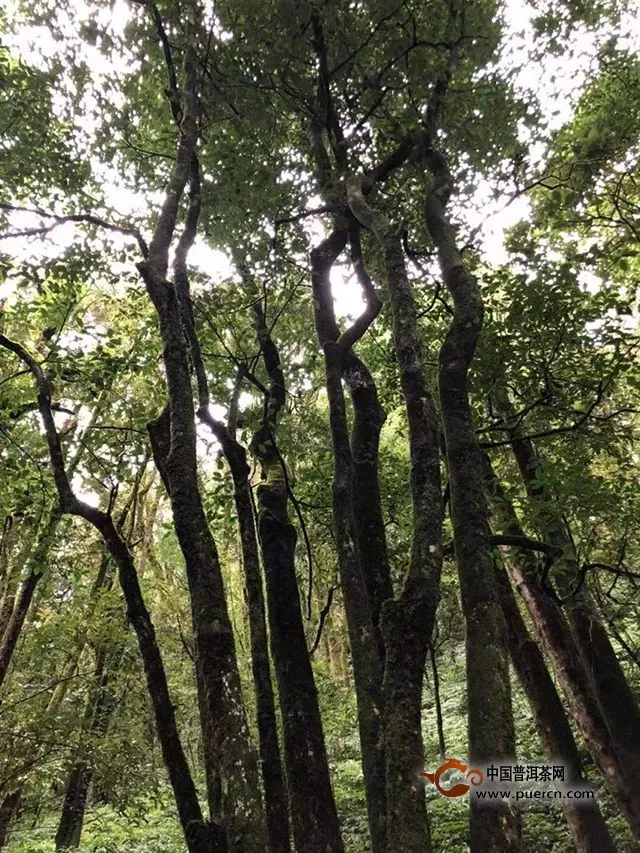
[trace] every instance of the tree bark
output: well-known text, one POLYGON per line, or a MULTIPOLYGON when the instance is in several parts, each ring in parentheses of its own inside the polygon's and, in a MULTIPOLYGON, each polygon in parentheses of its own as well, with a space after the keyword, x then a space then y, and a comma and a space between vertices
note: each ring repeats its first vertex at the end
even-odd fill
POLYGON ((383 602, 392 592, 389 576, 376 466, 380 412, 369 411, 374 417, 368 437, 362 430, 363 405, 378 402, 371 395, 372 383, 368 383, 368 399, 355 393, 360 364, 354 361, 353 346, 365 333, 379 312, 381 304, 362 263, 358 223, 345 207, 339 184, 345 177, 348 169, 348 148, 338 113, 333 102, 328 52, 320 7, 311 12, 312 43, 317 62, 317 98, 310 126, 311 153, 315 161, 319 186, 334 216, 334 232, 310 253, 316 331, 324 356, 334 467, 332 488, 334 525, 340 578, 346 615, 358 710, 359 730, 372 853, 384 853, 387 847, 386 832, 387 813, 384 742, 382 736, 382 664, 385 654, 385 645, 380 620, 383 602), (345 246, 350 236, 354 267, 364 291, 366 309, 344 333, 340 334, 336 323, 329 277, 332 266, 345 246), (356 415, 353 436, 349 435, 341 380, 343 376, 349 384, 356 415), (334 171, 328 147, 335 161, 334 171))
MULTIPOLYGON (((583 774, 577 746, 562 702, 547 669, 543 656, 537 644, 530 636, 519 609, 507 573, 496 563, 496 575, 501 604, 506 621, 512 662, 531 708, 549 763, 563 762, 566 772, 564 784, 573 788, 582 788, 588 785, 583 774)), ((578 853, 615 853, 616 849, 597 802, 585 801, 577 806, 564 803, 564 813, 578 853)))
POLYGON ((118 534, 110 518, 101 519, 99 528, 105 538, 105 542, 119 569, 119 578, 127 606, 127 616, 136 633, 143 661, 148 688, 155 714, 157 732, 166 766, 168 771, 188 849, 192 853, 226 853, 226 849, 219 839, 219 828, 209 827, 203 819, 196 791, 182 746, 176 723, 174 708, 170 698, 165 672, 152 621, 143 599, 132 557, 126 545, 118 534))
POLYGON ((367 366, 351 349, 343 357, 342 374, 351 398, 354 416, 351 434, 351 449, 353 476, 353 509, 362 569, 369 597, 373 626, 377 641, 380 659, 382 663, 386 654, 380 627, 380 620, 383 603, 393 597, 378 474, 378 459, 380 432, 387 416, 379 402, 375 382, 367 366))
POLYGON ((258 526, 266 583, 271 648, 277 679, 282 719, 287 781, 296 853, 340 853, 344 850, 331 783, 317 695, 304 630, 295 566, 296 531, 288 516, 288 478, 284 462, 278 450, 275 436, 278 419, 285 402, 285 386, 277 349, 269 336, 262 312, 257 311, 258 336, 269 381, 269 390, 263 423, 252 439, 251 450, 260 461, 263 479, 257 490, 258 506, 258 526))
POLYGON ((16 814, 19 808, 22 797, 22 789, 20 788, 6 794, 0 805, 0 851, 6 846, 8 840, 10 825, 16 814))
MULTIPOLYGON (((536 519, 542 528, 542 536, 545 543, 556 548, 562 555, 553 568, 553 578, 564 600, 564 609, 578 648, 590 678, 594 692, 630 790, 640 812, 640 707, 632 691, 597 610, 597 606, 586 583, 576 593, 575 586, 579 574, 579 566, 574 546, 554 497, 544 481, 542 464, 531 440, 523 437, 518 426, 508 431, 512 448, 525 488, 535 507, 541 507, 536 519)), ((497 398, 498 406, 507 419, 512 415, 510 402, 502 389, 497 398)))
POLYGON ((386 654, 384 676, 384 739, 386 764, 387 832, 389 849, 399 852, 430 848, 429 828, 422 787, 416 784, 416 763, 423 760, 421 717, 423 675, 438 602, 442 561, 442 503, 440 473, 439 422, 434 403, 426 381, 421 345, 418 337, 415 305, 406 269, 399 230, 368 205, 357 182, 349 182, 347 190, 348 201, 353 214, 374 233, 382 251, 387 287, 392 310, 395 350, 407 414, 411 463, 411 489, 413 512, 413 535, 409 569, 399 598, 386 600, 382 610, 382 629, 386 654))
MULTIPOLYGON (((347 230, 337 229, 311 252, 311 273, 316 327, 319 343, 323 350, 334 464, 332 491, 333 516, 339 572, 346 615, 356 694, 363 771, 372 848, 373 853, 385 851, 385 832, 386 798, 384 780, 384 754, 381 743, 382 677, 380 660, 372 616, 371 603, 361 564, 353 501, 354 485, 350 440, 342 385, 343 357, 355 341, 352 335, 358 322, 335 341, 332 314, 324 308, 332 299, 329 276, 332 267, 347 241, 347 230)), ((370 304, 367 318, 364 314, 357 331, 360 337, 379 309, 370 304)))
POLYGON ((245 449, 234 438, 231 429, 210 419, 206 419, 220 443, 231 472, 234 485, 234 498, 239 523, 245 586, 248 610, 252 670, 256 702, 261 766, 265 800, 268 843, 268 853, 289 853, 290 849, 287 793, 281 759, 268 648, 268 640, 258 543, 256 533, 252 495, 245 449))
MULTIPOLYGON (((525 602, 538 637, 550 660, 566 696, 569 709, 597 767, 635 834, 638 832, 638 802, 626 780, 622 762, 617 754, 594 692, 592 682, 586 669, 570 628, 559 606, 539 585, 537 561, 530 551, 519 550, 516 558, 507 562, 514 584, 525 602)), ((523 532, 513 506, 502 492, 498 480, 493 479, 495 513, 504 531, 512 535, 521 536, 523 532)))
MULTIPOLYGON (((475 430, 468 389, 468 374, 483 323, 483 303, 475 278, 465 267, 456 243, 454 230, 446 215, 446 206, 452 190, 452 178, 444 157, 432 147, 425 154, 435 184, 425 203, 426 226, 437 250, 443 280, 453 300, 454 315, 440 350, 439 361, 439 391, 451 492, 451 518, 466 632, 469 749, 471 761, 481 763, 497 759, 513 761, 515 754, 515 739, 509 682, 509 659, 505 620, 500 607, 493 569, 488 520, 489 511, 484 488, 483 461, 475 430)), ((519 850, 519 822, 515 813, 505 804, 488 810, 472 797, 470 827, 472 853, 500 853, 519 850)))
POLYGON ((87 763, 80 761, 73 765, 69 773, 65 789, 65 794, 60 818, 55 838, 55 845, 56 853, 60 853, 65 850, 78 848, 80 843, 88 793, 92 775, 91 767, 87 763))
MULTIPOLYGON (((353 421, 351 433, 351 449, 353 476, 353 507, 362 571, 368 591, 373 625, 376 636, 381 664, 386 654, 381 631, 380 620, 383 603, 393 597, 378 473, 378 460, 380 433, 387 416, 379 401, 375 381, 366 365, 352 348, 344 353, 342 361, 342 374, 351 399, 353 410, 353 421)), ((353 221, 349 230, 352 263, 365 297, 373 292, 373 287, 364 264, 360 239, 360 228, 353 221)), ((335 328, 332 334, 334 340, 340 338, 332 303, 326 302, 325 310, 330 311, 335 328)))
MULTIPOLYGON (((170 476, 172 436, 169 407, 156 420, 148 424, 155 460, 170 497, 175 525, 185 562, 191 601, 198 689, 209 803, 212 819, 226 826, 230 851, 247 843, 247 851, 255 849, 252 844, 264 845, 263 828, 251 826, 256 821, 261 822, 262 810, 257 789, 259 775, 249 737, 235 654, 235 644, 227 608, 218 555, 202 506, 195 469, 195 425, 192 439, 193 465, 187 475, 192 482, 185 483, 183 463, 174 461, 174 476, 170 476), (257 813, 249 810, 254 797, 258 797, 257 813), (249 785, 241 785, 247 773, 249 785)), ((185 358, 186 388, 194 417, 189 388, 190 381, 185 358)))

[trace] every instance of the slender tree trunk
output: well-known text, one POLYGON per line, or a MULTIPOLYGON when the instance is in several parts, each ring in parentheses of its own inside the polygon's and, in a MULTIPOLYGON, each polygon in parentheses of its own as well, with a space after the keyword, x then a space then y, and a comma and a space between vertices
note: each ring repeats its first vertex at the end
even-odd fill
POLYGON ((0 334, 0 345, 17 355, 29 369, 37 383, 39 411, 44 425, 51 464, 60 503, 60 512, 82 517, 99 531, 109 552, 118 566, 119 578, 127 606, 127 615, 136 633, 145 671, 147 685, 154 709, 158 734, 189 853, 222 853, 220 847, 213 847, 210 829, 203 820, 195 788, 180 740, 163 664, 151 619, 143 599, 131 553, 118 531, 110 515, 79 500, 73 492, 65 464, 63 451, 51 409, 52 388, 37 361, 21 346, 0 334))
POLYGON ((281 759, 268 648, 268 641, 258 543, 255 526, 252 495, 245 449, 234 438, 230 431, 221 424, 215 424, 213 429, 220 442, 231 471, 234 484, 234 496, 240 531, 245 586, 248 608, 252 671, 255 691, 261 765, 265 799, 268 840, 268 853, 286 853, 290 851, 287 793, 281 759))
MULTIPOLYGON (((154 449, 154 457, 170 497, 174 526, 185 563, 190 596, 202 730, 206 741, 204 752, 208 764, 207 773, 210 804, 215 805, 218 786, 214 781, 220 776, 220 820, 227 830, 229 848, 234 853, 263 853, 266 840, 266 829, 260 792, 258 763, 250 739, 237 663, 235 645, 216 545, 208 525, 198 484, 195 415, 190 373, 180 300, 186 289, 186 256, 195 236, 199 207, 199 176, 195 152, 195 124, 182 133, 170 190, 167 195, 173 206, 174 225, 178 199, 190 175, 193 189, 187 222, 175 253, 175 287, 166 280, 168 245, 162 238, 160 222, 149 249, 149 257, 139 268, 158 316, 168 393, 168 406, 158 419, 148 425, 154 449)), ((189 73, 195 80, 194 55, 189 55, 189 73)), ((192 89, 185 98, 196 98, 192 89)))
POLYGON ((362 565, 371 604, 372 618, 378 641, 380 656, 384 660, 385 651, 380 632, 380 616, 383 603, 393 596, 388 557, 378 474, 378 456, 380 432, 387 416, 378 400, 375 382, 366 364, 350 350, 343 358, 343 377, 350 394, 354 415, 351 437, 351 449, 353 468, 353 505, 362 565))
MULTIPOLYGON (((196 669, 210 805, 217 810, 211 815, 227 828, 230 851, 241 850, 264 850, 261 804, 258 791, 259 773, 250 742, 235 653, 235 646, 215 543, 209 530, 198 489, 195 462, 195 424, 190 425, 189 464, 181 461, 182 451, 174 452, 174 429, 168 407, 157 420, 148 424, 155 460, 167 488, 173 511, 174 524, 185 560, 191 603, 196 659, 196 669), (257 813, 250 808, 257 796, 257 813), (246 775, 248 784, 242 785, 246 775)), ((194 419, 187 364, 182 349, 185 389, 194 419)), ((179 323, 174 334, 181 334, 179 323)))
POLYGON ((219 829, 208 827, 203 819, 195 788, 181 742, 177 727, 174 708, 170 697, 164 668, 152 621, 143 599, 132 557, 126 545, 118 534, 110 518, 100 519, 98 527, 104 536, 106 544, 118 567, 120 584, 126 601, 128 618, 137 635, 148 687, 155 715, 157 732, 164 760, 172 786, 181 823, 190 853, 224 853, 225 848, 219 839, 219 829))
MULTIPOLYGON (((55 838, 56 851, 79 847, 89 788, 93 775, 93 768, 90 761, 79 756, 71 767, 67 781, 61 814, 55 838)), ((96 674, 97 688, 88 700, 85 715, 85 728, 90 739, 100 743, 108 728, 110 717, 115 706, 115 698, 110 692, 109 685, 110 673, 104 669, 104 662, 99 660, 98 669, 96 674)))
MULTIPOLYGON (((208 781, 220 775, 221 817, 232 853, 264 853, 266 830, 260 790, 258 762, 249 735, 235 649, 235 645, 216 545, 208 525, 198 485, 195 412, 188 357, 189 331, 184 324, 186 317, 180 303, 188 294, 187 257, 196 235, 200 206, 200 182, 197 152, 199 118, 197 41, 201 23, 200 10, 195 2, 187 2, 184 12, 185 43, 179 136, 174 164, 167 182, 165 196, 145 259, 137 265, 158 318, 167 386, 170 436, 168 451, 159 464, 168 490, 176 533, 185 561, 190 596, 202 730, 209 743, 204 754, 215 766, 206 773, 208 781), (174 251, 174 283, 167 280, 170 250, 185 190, 189 182, 190 196, 184 228, 174 251)), ((210 803, 215 799, 214 791, 209 791, 210 803)))
MULTIPOLYGON (((56 852, 79 847, 88 794, 93 774, 93 766, 90 758, 79 753, 70 769, 67 781, 60 818, 55 838, 56 852)), ((113 653, 110 660, 102 648, 97 654, 96 669, 93 689, 88 697, 82 728, 83 740, 85 735, 91 744, 101 743, 107 731, 116 702, 111 683, 113 676, 121 658, 122 649, 113 653)), ((87 748, 81 745, 81 750, 87 748)))
POLYGON ((70 771, 66 784, 64 800, 60 819, 55 837, 56 853, 70 849, 75 849, 79 847, 83 824, 89 787, 91 782, 92 771, 89 765, 81 761, 74 764, 70 771))
POLYGON ((20 788, 6 794, 0 805, 0 851, 6 846, 8 840, 10 825, 16 814, 19 808, 22 797, 22 789, 20 788))
POLYGON ((275 435, 279 416, 285 404, 285 386, 277 349, 271 339, 261 309, 256 309, 258 335, 269 380, 269 389, 263 424, 252 439, 251 450, 260 461, 263 479, 258 488, 258 526, 266 583, 271 648, 277 679, 282 720, 287 781, 296 853, 341 853, 344 849, 332 790, 318 701, 304 630, 295 566, 296 531, 288 516, 288 475, 277 447, 275 435))
MULTIPOLYGON (((46 561, 58 528, 62 514, 60 508, 56 504, 49 512, 43 528, 38 535, 33 549, 27 552, 25 577, 13 606, 10 617, 0 641, 0 688, 4 681, 32 602, 38 584, 43 574, 46 561)), ((84 449, 81 443, 79 448, 66 465, 67 476, 71 477, 81 460, 84 449)), ((96 402, 88 428, 94 423, 104 406, 105 398, 102 394, 96 402)), ((22 358, 22 353, 16 352, 14 346, 8 347, 22 358)))
MULTIPOLYGON (((351 349, 343 358, 343 378, 350 394, 354 415, 351 433, 351 449, 353 473, 353 507, 362 569, 369 596, 373 626, 377 638, 380 660, 384 662, 385 650, 380 629, 380 619, 383 602, 393 597, 378 474, 378 457, 380 433, 387 415, 379 402, 375 382, 366 365, 351 349)), ((354 265, 360 262, 355 258, 354 265)), ((362 270, 359 275, 367 274, 362 270)))
POLYGON ((434 689, 434 698, 438 736, 439 748, 439 754, 442 761, 445 759, 446 748, 440 688, 440 683, 436 652, 432 642, 429 647, 430 659, 433 677, 434 689))
MULTIPOLYGON (((262 853, 264 846, 257 772, 241 773, 251 758, 235 654, 215 545, 208 528, 197 485, 194 414, 187 360, 175 290, 166 280, 169 252, 176 225, 180 204, 194 159, 198 135, 197 60, 196 42, 200 15, 196 3, 187 2, 184 15, 185 31, 183 113, 176 156, 151 242, 139 267, 160 321, 171 410, 171 444, 167 462, 176 531, 187 563, 201 678, 207 675, 207 704, 220 737, 216 745, 226 761, 232 806, 239 808, 238 830, 249 827, 245 853, 262 853)), ((179 736, 165 672, 153 625, 141 592, 133 558, 110 515, 79 500, 72 489, 59 436, 51 409, 51 386, 40 365, 24 348, 0 334, 0 344, 17 355, 30 370, 38 386, 38 406, 44 425, 52 468, 62 511, 85 518, 102 534, 105 544, 116 563, 127 606, 127 614, 137 636, 162 749, 189 853, 210 853, 211 849, 223 850, 222 844, 203 820, 197 794, 179 736)), ((183 264, 194 235, 189 233, 176 252, 183 264)))
MULTIPOLYGON (((568 787, 577 788, 585 787, 587 783, 584 777, 576 743, 562 702, 548 671, 539 647, 530 636, 520 612, 506 572, 496 564, 496 574, 501 604, 506 621, 512 662, 530 705, 549 762, 553 764, 560 761, 564 764, 566 773, 564 782, 568 787)), ((577 853, 615 853, 615 846, 597 803, 586 801, 577 805, 564 804, 565 816, 576 846, 577 853)))
MULTIPOLYGON (((96 595, 106 583, 111 584, 108 575, 108 569, 110 562, 109 557, 103 555, 97 575, 91 590, 89 606, 83 618, 83 627, 79 632, 79 642, 77 654, 73 655, 62 670, 62 674, 46 706, 46 715, 49 720, 54 717, 61 705, 69 688, 71 676, 77 667, 86 636, 86 628, 94 609, 96 595)), ((14 792, 14 796, 21 796, 23 788, 19 788, 14 792)), ((93 695, 89 700, 90 704, 94 701, 93 695)))
POLYGON ((307 649, 295 570, 296 531, 288 519, 286 486, 281 472, 274 466, 258 488, 259 529, 266 581, 271 646, 280 697, 288 788, 296 853, 315 853, 319 851, 341 853, 343 846, 331 784, 316 690, 307 649))
MULTIPOLYGON (((586 669, 570 628, 561 610, 556 603, 539 585, 537 560, 529 552, 520 549, 516 559, 509 560, 508 567, 515 585, 526 605, 539 638, 552 664, 567 699, 568 707, 598 769, 619 805, 636 836, 640 825, 638 818, 638 801, 626 779, 622 760, 617 754, 594 692, 592 682, 586 669)), ((525 536, 513 507, 501 490, 498 482, 494 479, 494 506, 504 532, 516 536, 525 536)))
POLYGON ((350 440, 342 384, 343 358, 351 346, 344 346, 344 337, 336 341, 333 313, 326 310, 327 303, 331 301, 330 271, 347 240, 346 231, 337 229, 311 252, 312 287, 314 298, 316 328, 320 345, 323 349, 334 464, 332 490, 333 516, 339 572, 346 615, 358 710, 358 721, 371 841, 373 853, 382 853, 385 849, 385 824, 386 806, 384 756, 381 739, 382 697, 382 673, 368 590, 362 569, 353 503, 354 485, 350 440))
MULTIPOLYGON (((445 213, 452 186, 452 177, 443 156, 431 147, 427 152, 427 161, 436 185, 425 202, 426 225, 437 250, 443 280, 453 300, 454 316, 441 348, 439 359, 439 390, 451 492, 451 513, 455 549, 466 628, 467 681, 469 716, 469 748, 471 761, 482 763, 497 759, 514 761, 515 739, 509 682, 509 655, 505 621, 500 606, 493 568, 488 521, 489 511, 484 489, 483 461, 475 430, 468 389, 468 374, 483 321, 483 303, 475 278, 465 267, 456 244, 455 233, 445 213)), ((471 853, 504 853, 519 849, 519 820, 506 804, 486 810, 473 796, 471 802, 471 853)))
POLYGON ((61 516, 59 511, 56 507, 51 512, 43 530, 40 534, 35 548, 27 563, 27 573, 16 598, 10 618, 0 644, 0 688, 4 681, 30 608, 36 588, 42 576, 45 561, 61 516))

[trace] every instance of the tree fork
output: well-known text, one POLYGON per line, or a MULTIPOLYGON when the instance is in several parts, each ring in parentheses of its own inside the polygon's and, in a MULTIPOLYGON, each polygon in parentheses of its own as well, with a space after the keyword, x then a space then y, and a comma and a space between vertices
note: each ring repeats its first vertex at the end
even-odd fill
POLYGON ((411 465, 411 490, 413 513, 413 535, 409 568, 400 596, 384 603, 382 610, 382 627, 386 654, 383 691, 384 696, 388 839, 390 849, 409 852, 415 849, 429 849, 430 839, 423 791, 416 785, 415 768, 423 754, 420 711, 424 670, 438 602, 442 561, 442 503, 440 473, 439 424, 434 403, 426 382, 422 352, 416 325, 416 310, 403 256, 399 229, 394 228, 381 213, 367 204, 359 180, 348 180, 347 198, 353 214, 372 231, 381 249, 392 314, 395 349, 408 422, 411 465))
POLYGON ((353 464, 342 383, 343 356, 364 333, 379 311, 379 300, 368 300, 367 308, 360 318, 335 341, 333 315, 324 307, 332 299, 329 276, 332 267, 347 241, 347 231, 337 228, 322 243, 311 251, 311 272, 315 322, 318 339, 323 351, 334 464, 332 491, 333 516, 338 562, 353 668, 358 711, 358 720, 371 840, 373 853, 383 853, 386 848, 386 801, 384 761, 384 748, 381 741, 382 697, 382 670, 373 622, 370 598, 362 569, 353 504, 353 464))

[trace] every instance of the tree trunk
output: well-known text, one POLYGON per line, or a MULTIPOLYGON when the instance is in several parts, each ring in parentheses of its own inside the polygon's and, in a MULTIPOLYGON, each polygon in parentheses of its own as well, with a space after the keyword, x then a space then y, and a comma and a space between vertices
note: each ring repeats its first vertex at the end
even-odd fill
POLYGON ((444 731, 442 707, 441 701, 439 673, 435 648, 432 642, 429 647, 431 667, 432 669, 434 689, 434 700, 436 715, 440 760, 445 761, 446 746, 444 731))
POLYGON ((372 229, 381 247, 392 314, 395 349, 407 414, 411 463, 411 489, 413 512, 413 536, 409 569, 400 596, 383 604, 382 629, 386 654, 384 676, 384 736, 386 767, 387 829, 389 849, 397 852, 430 848, 429 828, 422 788, 416 784, 416 763, 423 760, 421 717, 423 676, 438 603, 442 560, 442 503, 440 474, 439 425, 434 403, 426 382, 421 345, 418 337, 415 305, 405 265, 399 230, 367 205, 360 187, 354 182, 348 186, 348 198, 351 210, 362 223, 372 229))
POLYGON ((341 853, 343 846, 331 784, 316 690, 307 649, 295 570, 296 533, 288 518, 286 485, 280 472, 273 468, 258 488, 259 529, 266 581, 271 646, 278 684, 282 719, 288 787, 296 853, 341 853))
MULTIPOLYGON (((198 488, 195 461, 195 422, 189 426, 189 462, 181 461, 185 446, 174 452, 174 428, 169 406, 156 420, 148 424, 155 461, 170 496, 175 527, 185 561, 190 595, 196 657, 196 674, 199 696, 210 806, 218 810, 210 816, 227 828, 230 851, 241 850, 246 843, 246 853, 264 851, 264 827, 258 787, 259 773, 249 736, 235 653, 235 645, 227 607, 217 550, 205 516, 198 488)), ((185 357, 182 364, 186 385, 183 393, 194 417, 188 368, 185 357)), ((181 334, 179 322, 174 334, 181 334)))
POLYGON ((125 598, 128 619, 136 633, 143 662, 148 689, 154 711, 157 732, 174 795, 187 846, 190 853, 226 853, 226 849, 219 837, 219 828, 209 827, 203 819, 195 787, 180 739, 163 663, 154 628, 143 598, 132 557, 125 543, 119 536, 111 519, 107 517, 96 521, 96 526, 101 530, 106 544, 118 567, 120 584, 125 598))
MULTIPOLYGON (((552 664, 567 699, 568 707, 595 763, 635 834, 639 830, 638 810, 639 804, 626 780, 622 763, 614 748, 612 740, 593 690, 593 686, 569 626, 557 604, 539 585, 537 561, 529 551, 520 550, 515 559, 509 561, 508 567, 515 585, 526 605, 539 638, 552 664)), ((498 482, 494 479, 494 506, 504 532, 516 536, 525 536, 513 507, 502 492, 498 482)))
MULTIPOLYGON (((427 152, 427 160, 436 185, 425 202, 426 225, 437 250, 443 280, 453 300, 454 316, 439 352, 439 393, 450 482, 452 527, 466 630, 469 749, 471 763, 483 763, 497 759, 512 762, 515 755, 515 739, 509 683, 509 656, 505 621, 500 606, 493 569, 488 520, 489 512, 484 489, 483 461, 475 430, 468 392, 468 374, 483 322, 483 303, 475 278, 465 267, 455 241, 455 233, 445 213, 453 179, 442 155, 431 147, 427 152)), ((479 801, 472 797, 470 828, 472 853, 501 853, 518 850, 520 833, 517 815, 504 804, 497 808, 483 808, 479 801)))
MULTIPOLYGON (((556 501, 544 481, 542 465, 531 440, 522 436, 518 427, 509 430, 512 449, 528 494, 535 506, 541 507, 536 519, 542 528, 543 541, 559 549, 563 555, 553 567, 553 578, 562 596, 566 599, 564 608, 577 645, 590 678, 595 695, 632 795, 637 804, 637 814, 640 815, 640 707, 630 687, 601 619, 590 591, 586 582, 576 593, 575 585, 579 576, 579 567, 576 552, 556 501)), ((498 404, 507 419, 512 415, 510 403, 502 389, 498 396, 498 404)))
POLYGON ((269 382, 269 388, 262 427, 253 436, 250 449, 260 461, 263 479, 258 488, 258 525, 266 583, 271 648, 278 686, 283 729, 287 781, 296 853, 341 853, 343 846, 331 784, 318 701, 304 630, 295 566, 296 531, 288 516, 288 477, 284 462, 278 450, 275 435, 279 416, 285 404, 285 385, 277 349, 271 339, 261 310, 257 307, 257 330, 269 382))
POLYGON ((382 677, 378 644, 374 628, 369 594, 362 569, 354 511, 354 483, 350 440, 342 385, 343 357, 350 348, 335 340, 335 323, 326 306, 332 299, 329 276, 332 267, 346 243, 346 232, 338 229, 311 252, 312 289, 314 297, 316 329, 325 360, 325 371, 334 464, 332 491, 333 516, 339 572, 346 615, 356 694, 363 771, 372 848, 373 853, 383 853, 386 847, 385 826, 386 807, 384 757, 381 741, 382 696, 382 677))
POLYGON ((68 776, 62 810, 55 838, 56 853, 69 849, 77 849, 79 846, 86 806, 87 797, 92 775, 92 771, 89 765, 80 761, 73 765, 68 776))
POLYGON ((43 574, 43 565, 51 545, 61 514, 56 507, 50 514, 44 528, 38 538, 36 546, 27 563, 27 573, 16 598, 10 618, 0 644, 0 688, 4 681, 26 619, 30 608, 37 585, 43 574))
MULTIPOLYGON (((196 235, 200 206, 200 182, 197 152, 199 118, 197 38, 202 16, 195 2, 188 2, 184 9, 185 39, 183 85, 178 144, 165 195, 145 260, 137 265, 158 318, 168 395, 169 447, 160 464, 170 499, 174 526, 184 559, 190 595, 199 699, 203 737, 211 740, 203 752, 215 766, 207 772, 208 783, 219 774, 221 783, 221 820, 227 831, 230 853, 265 853, 266 831, 260 791, 258 762, 250 740, 233 637, 217 549, 206 519, 198 483, 195 412, 188 356, 189 336, 187 317, 180 304, 188 294, 187 257, 196 235), (174 283, 167 280, 170 250, 187 182, 191 189, 184 229, 174 250, 174 283)), ((166 413, 156 422, 165 430, 166 413)), ((216 794, 209 790, 209 801, 213 802, 216 794)))
MULTIPOLYGON (((151 618, 144 602, 132 555, 117 529, 110 515, 78 499, 72 488, 62 446, 51 408, 52 387, 40 365, 24 347, 0 333, 0 345, 17 355, 34 377, 38 392, 37 401, 45 432, 51 466, 60 504, 60 512, 82 517, 100 532, 107 548, 118 567, 118 574, 127 606, 127 616, 136 633, 144 666, 147 685, 153 706, 158 734, 189 853, 209 853, 223 849, 212 840, 211 828, 203 821, 195 787, 181 743, 162 659, 151 618)), ((194 115, 196 110, 194 86, 197 75, 195 49, 196 8, 191 3, 187 9, 186 31, 188 44, 185 61, 185 74, 190 92, 188 112, 183 122, 176 160, 156 229, 150 246, 148 275, 162 292, 169 290, 164 279, 169 248, 183 187, 182 178, 185 156, 187 173, 192 158, 195 141, 189 137, 197 132, 194 115)), ((171 450, 183 444, 179 422, 172 436, 171 450)), ((167 343, 167 349, 177 345, 174 335, 167 343)), ((190 476, 188 467, 184 476, 190 476)))
POLYGON ((380 616, 384 601, 393 597, 378 474, 378 459, 380 432, 387 416, 379 402, 375 382, 366 364, 351 350, 343 356, 343 377, 351 398, 354 414, 351 435, 351 448, 353 475, 353 507, 362 569, 369 596, 373 626, 377 638, 380 660, 384 662, 385 650, 380 629, 380 616))
MULTIPOLYGON (((530 705, 549 763, 553 764, 560 761, 564 764, 566 773, 564 783, 569 788, 581 788, 587 786, 574 737, 561 700, 550 676, 540 649, 530 636, 519 609, 506 572, 496 564, 496 574, 501 604, 506 621, 512 662, 530 705)), ((615 846, 597 803, 593 801, 585 801, 577 805, 564 804, 564 813, 578 853, 615 853, 615 846)))
POLYGON ((246 594, 248 607, 252 670, 256 702, 261 766, 265 800, 268 841, 268 853, 290 853, 287 795, 281 759, 269 658, 262 580, 250 482, 245 450, 233 437, 230 431, 220 424, 215 430, 230 468, 234 484, 234 497, 239 523, 246 594))
POLYGON ((19 808, 22 797, 22 789, 19 788, 5 795, 0 806, 0 851, 6 846, 8 839, 10 825, 19 808))

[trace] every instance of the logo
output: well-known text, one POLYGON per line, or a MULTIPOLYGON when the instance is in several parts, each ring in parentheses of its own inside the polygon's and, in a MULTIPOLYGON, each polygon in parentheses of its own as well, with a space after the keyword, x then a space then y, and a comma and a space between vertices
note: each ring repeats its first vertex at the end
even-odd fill
POLYGON ((417 775, 427 778, 436 788, 441 795, 448 798, 458 797, 464 795, 470 790, 471 786, 478 786, 483 782, 484 776, 483 772, 477 768, 473 768, 469 769, 467 765, 455 758, 448 758, 445 762, 438 767, 434 773, 422 772, 417 775), (470 784, 460 782, 449 787, 445 788, 441 783, 441 779, 444 774, 452 770, 457 771, 468 779, 470 784))
POLYGON ((490 764, 472 768, 459 758, 448 758, 433 772, 421 772, 417 774, 431 782, 439 794, 446 798, 456 798, 469 794, 474 803, 490 806, 513 800, 524 806, 542 804, 549 805, 571 801, 571 805, 579 805, 581 801, 595 800, 595 792, 590 786, 570 787, 565 783, 565 764, 541 765, 522 760, 515 764, 490 764))

